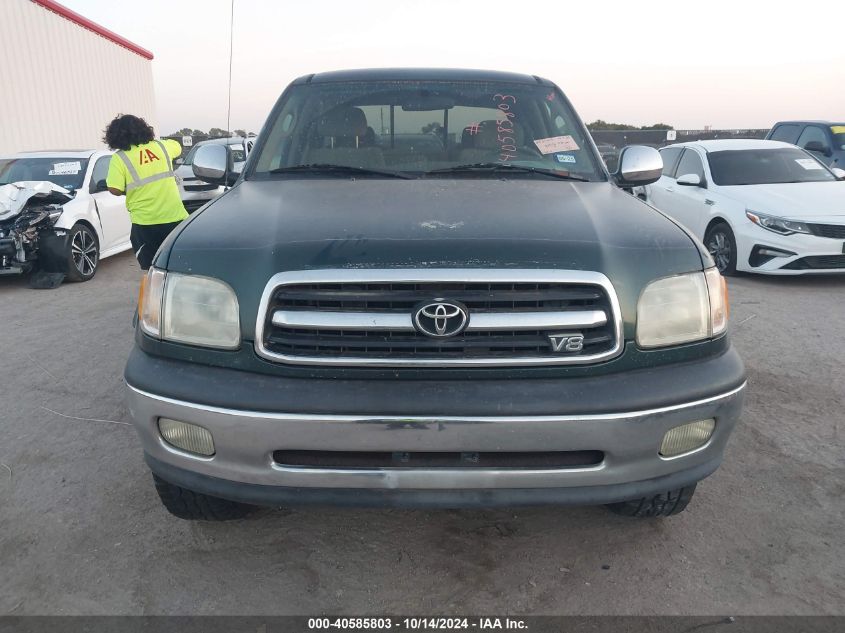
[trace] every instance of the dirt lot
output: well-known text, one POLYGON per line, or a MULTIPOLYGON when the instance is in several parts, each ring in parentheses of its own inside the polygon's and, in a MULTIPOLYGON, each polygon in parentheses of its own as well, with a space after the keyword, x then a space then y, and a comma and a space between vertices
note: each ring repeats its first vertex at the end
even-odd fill
POLYGON ((601 508, 546 508, 512 511, 265 510, 246 520, 227 524, 186 523, 170 517, 160 506, 123 402, 122 368, 132 342, 131 322, 139 273, 130 253, 106 260, 92 283, 64 285, 55 291, 30 291, 22 280, 0 279, 3 377, 0 390, 0 614, 314 614, 318 613, 713 614, 845 614, 845 504, 844 427, 845 413, 845 278, 788 279, 743 277, 731 281, 733 337, 747 363, 750 383, 743 422, 731 441, 723 467, 701 485, 689 510, 675 518, 645 522, 615 517, 601 508))

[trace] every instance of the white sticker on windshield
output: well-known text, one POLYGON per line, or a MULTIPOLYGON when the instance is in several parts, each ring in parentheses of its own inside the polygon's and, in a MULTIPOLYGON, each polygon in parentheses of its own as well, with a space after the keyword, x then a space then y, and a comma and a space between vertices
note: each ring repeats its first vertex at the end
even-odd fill
POLYGON ((557 152, 575 151, 580 149, 573 137, 568 135, 533 140, 535 144, 542 154, 549 154, 557 152))
POLYGON ((53 168, 48 173, 48 175, 77 175, 82 169, 80 160, 75 162, 53 163, 53 168))
POLYGON ((802 159, 795 159, 796 164, 797 163, 806 170, 820 170, 824 169, 823 166, 813 159, 807 158, 802 159))
POLYGON ((555 155, 556 160, 561 163, 576 163, 577 161, 576 157, 571 154, 563 154, 559 153, 555 155))

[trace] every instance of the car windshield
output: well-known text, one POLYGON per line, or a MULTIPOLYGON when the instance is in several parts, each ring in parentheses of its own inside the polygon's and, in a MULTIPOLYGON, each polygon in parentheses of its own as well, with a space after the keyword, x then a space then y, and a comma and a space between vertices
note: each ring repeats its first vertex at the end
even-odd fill
POLYGON ((350 177, 349 172, 286 169, 304 165, 339 165, 374 171, 368 177, 390 177, 385 172, 397 172, 418 177, 507 178, 552 178, 542 170, 568 173, 585 180, 607 179, 574 112, 558 90, 547 85, 481 81, 405 81, 360 81, 316 83, 293 86, 276 109, 260 153, 247 177, 263 178, 350 177), (494 163, 535 168, 531 170, 461 169, 465 166, 494 163))
POLYGON ((775 149, 734 150, 710 152, 708 156, 713 183, 720 186, 830 181, 835 180, 834 176, 817 160, 802 150, 795 148, 779 148, 775 149))
POLYGON ((833 135, 833 143, 835 148, 839 150, 845 150, 845 124, 831 126, 831 131, 833 135))
POLYGON ((191 149, 187 154, 183 160, 182 165, 188 166, 192 165, 194 156, 198 149, 199 145, 194 145, 191 149))
POLYGON ((49 157, 14 157, 12 158, 0 158, 0 185, 23 181, 48 181, 70 190, 77 190, 82 186, 88 161, 86 158, 49 157))

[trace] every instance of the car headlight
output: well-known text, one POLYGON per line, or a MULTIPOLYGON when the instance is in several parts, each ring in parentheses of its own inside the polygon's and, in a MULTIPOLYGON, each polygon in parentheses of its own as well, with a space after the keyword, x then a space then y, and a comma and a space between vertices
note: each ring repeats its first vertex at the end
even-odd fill
POLYGON ((705 271, 685 274, 659 279, 648 284, 641 294, 637 308, 637 326, 636 337, 638 345, 643 348, 654 348, 691 342, 719 335, 726 331, 728 320, 728 307, 727 286, 724 279, 715 267, 705 271))
POLYGON ((159 339, 207 347, 234 349, 240 345, 239 309, 236 294, 226 283, 213 278, 163 271, 152 267, 143 281, 139 302, 139 320, 143 331, 149 335, 159 339))
POLYGON ((748 209, 746 213, 747 218, 763 228, 782 235, 790 235, 796 233, 810 234, 811 232, 805 223, 785 219, 756 212, 748 209))

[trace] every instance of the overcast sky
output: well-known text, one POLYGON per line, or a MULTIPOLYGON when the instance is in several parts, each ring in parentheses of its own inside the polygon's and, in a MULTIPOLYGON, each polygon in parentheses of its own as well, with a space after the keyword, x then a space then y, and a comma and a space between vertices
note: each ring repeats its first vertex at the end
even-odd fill
MULTIPOLYGON (((840 45, 845 32, 837 20, 844 15, 841 2, 818 1, 778 11, 772 4, 731 0, 614 2, 562 2, 518 0, 392 0, 235 0, 231 128, 258 132, 276 98, 293 78, 314 72, 347 68, 413 66, 480 68, 515 71, 543 76, 559 84, 586 122, 597 119, 641 125, 664 121, 679 128, 764 128, 783 118, 845 119, 845 49, 840 45)), ((167 134, 181 128, 226 127, 230 0, 145 0, 141 3, 110 0, 61 0, 66 6, 152 51, 160 133, 167 134)))

